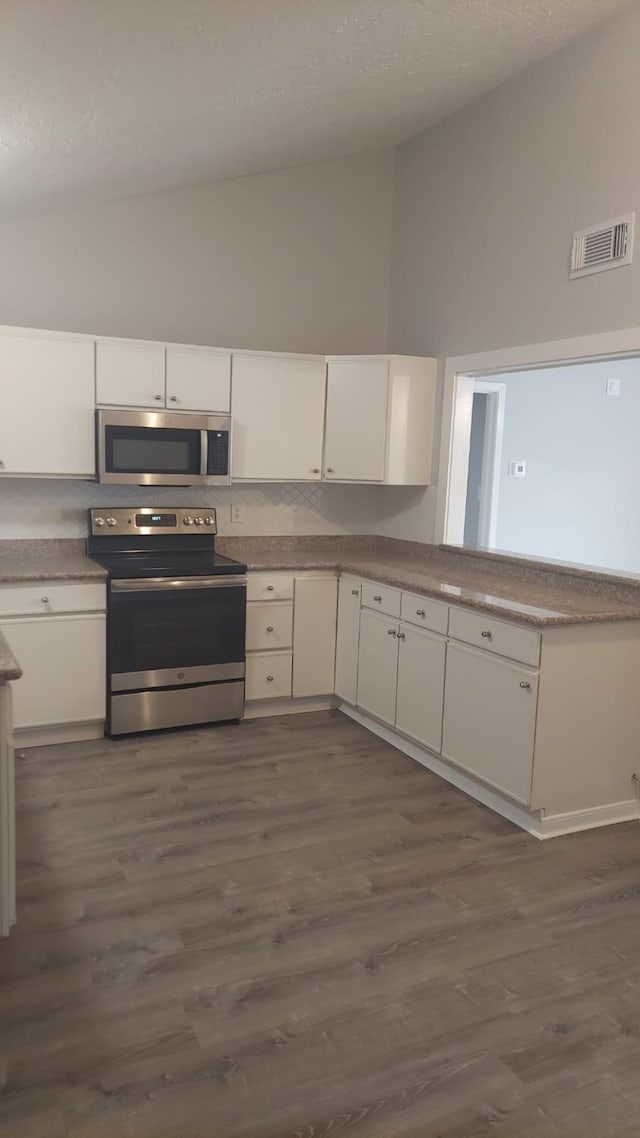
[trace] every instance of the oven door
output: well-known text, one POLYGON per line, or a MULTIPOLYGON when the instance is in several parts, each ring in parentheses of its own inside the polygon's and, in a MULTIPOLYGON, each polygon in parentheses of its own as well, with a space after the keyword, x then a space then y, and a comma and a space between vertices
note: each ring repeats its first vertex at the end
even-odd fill
POLYGON ((246 578, 240 574, 207 578, 172 579, 168 578, 115 580, 111 582, 109 613, 109 666, 111 693, 244 679, 245 670, 246 578))
POLYGON ((98 410, 97 415, 97 443, 98 481, 105 483, 148 485, 186 485, 207 484, 208 437, 209 418, 205 416, 126 411, 110 411, 98 410))

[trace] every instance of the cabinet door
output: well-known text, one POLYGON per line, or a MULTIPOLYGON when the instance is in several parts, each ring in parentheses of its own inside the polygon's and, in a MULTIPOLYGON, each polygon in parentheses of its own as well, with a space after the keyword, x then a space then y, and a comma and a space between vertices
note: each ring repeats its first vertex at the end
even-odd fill
POLYGON ((232 401, 233 439, 232 479, 291 481, 311 481, 321 479, 321 465, 325 392, 325 361, 281 357, 239 356, 233 355, 232 401))
POLYGON ((91 341, 5 334, 0 336, 0 471, 5 474, 61 475, 95 477, 94 378, 93 345, 91 341))
POLYGON ((522 803, 529 804, 532 769, 537 697, 537 673, 501 659, 492 657, 450 642, 447 649, 442 754, 456 764, 522 803))
POLYGON ((443 638, 403 623, 400 627, 399 640, 396 728, 438 753, 441 749, 444 687, 446 642, 443 638))
POLYGON ((334 687, 336 636, 337 584, 336 578, 295 578, 293 662, 293 697, 299 697, 333 693, 334 687))
POLYGON ((361 611, 358 665, 357 706, 391 725, 395 725, 398 652, 398 623, 383 615, 365 609, 361 611))
POLYGON ((50 618, 40 617, 3 621, 0 626, 23 671, 22 677, 14 686, 14 725, 16 729, 86 721, 99 721, 105 719, 105 703, 106 619, 103 615, 81 615, 50 618))
POLYGON ((360 620, 361 584, 355 578, 343 577, 339 580, 335 676, 335 694, 349 703, 355 705, 357 693, 358 659, 360 620))
POLYGON ((100 404, 149 408, 157 410, 165 407, 165 345, 151 342, 121 341, 98 341, 96 345, 96 402, 100 404))
POLYGON ((327 404, 324 461, 324 475, 326 479, 383 482, 385 477, 388 385, 388 361, 384 359, 365 359, 328 361, 327 370, 327 404))
POLYGON ((166 399, 168 409, 229 413, 230 407, 231 354, 205 349, 168 347, 166 351, 166 399))

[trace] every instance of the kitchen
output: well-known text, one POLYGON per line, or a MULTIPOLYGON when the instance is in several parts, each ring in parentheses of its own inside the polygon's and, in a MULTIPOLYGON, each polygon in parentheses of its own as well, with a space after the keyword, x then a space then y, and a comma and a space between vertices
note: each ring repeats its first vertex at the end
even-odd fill
MULTIPOLYGON (((507 271, 479 332, 458 282, 459 332, 433 292, 436 266, 423 290, 405 240, 423 144, 438 149, 441 126, 394 152, 377 150, 156 193, 138 172, 128 196, 77 201, 2 221, 3 246, 14 270, 1 286, 0 555, 3 929, 12 924, 12 735, 17 747, 18 919, 1 945, 13 1055, 0 1109, 9 1133, 97 1135, 128 1125, 132 1134, 191 1132, 276 1135, 325 1124, 345 1110, 360 1134, 471 1133, 483 1112, 502 1111, 512 1133, 558 1133, 565 1059, 550 1039, 557 1080, 548 1089, 513 1056, 553 1019, 567 989, 577 1005, 568 1035, 585 1030, 574 976, 594 976, 585 992, 606 1017, 593 1080, 604 1087, 607 1047, 623 1061, 621 984, 633 985, 634 913, 619 899, 632 881, 638 813, 635 685, 640 647, 640 587, 634 578, 440 546, 435 520, 442 491, 442 363, 446 355, 558 339, 557 297, 537 302, 530 326, 519 312, 505 334, 507 271), (140 582, 180 582, 170 605, 196 581, 214 580, 216 559, 236 580, 210 594, 247 593, 235 612, 236 647, 217 660, 195 619, 183 639, 205 656, 119 660, 111 634, 132 638, 139 623, 140 582), (228 432, 228 455, 207 471, 204 443, 187 473, 140 455, 118 427, 141 431, 138 417, 217 418, 213 433, 228 432), (434 1091, 403 1109, 397 1097, 437 1075, 456 1036, 450 1019, 476 1033, 480 1067, 455 1074, 459 1108, 434 1091), (535 971, 518 1017, 519 1037, 483 1046, 482 1026, 524 994, 519 952, 535 971), (580 947, 571 897, 606 901, 590 922, 591 957, 580 947), (173 712, 173 697, 216 688, 220 711, 173 712), (383 1070, 388 1128, 380 1130, 369 1110, 383 1070), (514 969, 510 995, 499 978, 502 966, 514 969), (116 615, 119 591, 133 617, 116 615), (135 716, 116 717, 135 695, 135 716), (59 1042, 45 1059, 49 1029, 59 1042), (199 255, 204 232, 214 256, 199 255)), ((535 82, 541 91, 571 58, 582 83, 592 55, 629 40, 630 9, 452 119, 450 139, 535 82)), ((631 328, 633 266, 569 286, 562 336, 631 328)), ((624 1134, 631 1089, 623 1082, 602 1100, 619 1121, 604 1131, 594 1101, 575 1095, 576 1126, 595 1111, 593 1133, 624 1134)), ((576 225, 616 214, 602 202, 568 212, 559 262, 576 225)), ((164 601, 139 639, 146 647, 170 611, 164 601)))

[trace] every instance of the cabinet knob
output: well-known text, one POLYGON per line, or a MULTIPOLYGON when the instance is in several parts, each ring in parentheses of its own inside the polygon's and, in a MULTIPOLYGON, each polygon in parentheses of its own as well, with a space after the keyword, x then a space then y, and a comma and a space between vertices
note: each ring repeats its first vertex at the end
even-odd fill
POLYGON ((373 598, 373 600, 377 602, 381 602, 382 600, 382 596, 380 595, 374 595, 373 598))
POLYGON ((416 609, 416 615, 423 617, 426 615, 426 610, 422 609, 418 609, 417 611, 416 609))
POLYGON ((352 589, 350 593, 354 596, 359 596, 359 589, 352 589))
POLYGON ((41 599, 42 603, 44 604, 48 604, 49 602, 49 597, 47 596, 43 596, 41 599))
POLYGON ((398 635, 397 631, 394 629, 388 629, 387 631, 389 636, 397 637, 398 635))
POLYGON ((334 468, 328 467, 326 469, 327 473, 333 473, 335 472, 334 468))
POLYGON ((530 682, 526 681, 520 681, 519 686, 522 689, 526 690, 530 690, 531 686, 530 682))
POLYGON ((320 468, 313 468, 311 473, 318 474, 320 473, 320 468))
POLYGON ((406 638, 406 634, 403 632, 398 632, 397 634, 397 638, 404 641, 406 638))
POLYGON ((492 638, 492 632, 487 630, 483 630, 481 633, 481 637, 491 640, 492 638))
POLYGON ((170 397, 170 401, 176 403, 178 400, 176 395, 171 395, 170 397))
POLYGON ((271 675, 267 675, 266 679, 268 683, 269 682, 273 682, 274 677, 271 675))
POLYGON ((269 633, 273 632, 273 626, 267 626, 266 631, 269 633))
POLYGON ((275 587, 274 585, 268 585, 267 587, 267 591, 274 591, 275 587))
POLYGON ((5 465, 3 460, 0 460, 0 468, 4 468, 5 465))
POLYGON ((154 397, 156 401, 162 401, 163 399, 162 395, 160 394, 156 394, 154 397))

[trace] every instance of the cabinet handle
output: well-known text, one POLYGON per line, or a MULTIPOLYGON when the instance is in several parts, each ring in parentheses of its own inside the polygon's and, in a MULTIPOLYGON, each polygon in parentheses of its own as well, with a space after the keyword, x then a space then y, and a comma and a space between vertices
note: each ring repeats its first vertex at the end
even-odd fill
POLYGON ((380 595, 374 595, 373 598, 373 600, 377 602, 381 602, 382 600, 382 596, 380 595))
POLYGON ((426 615, 426 610, 422 609, 418 609, 417 611, 416 609, 416 615, 423 617, 426 615))
POLYGON ((275 587, 276 586, 270 585, 267 586, 267 591, 274 591, 275 587))
POLYGON ((271 675, 267 675, 266 679, 268 683, 269 682, 273 682, 274 677, 271 675))
POLYGON ((397 637, 398 635, 397 631, 394 629, 388 629, 387 631, 389 636, 397 637))
POLYGON ((47 596, 43 596, 41 599, 42 603, 44 604, 48 604, 49 602, 49 597, 47 596))
POLYGON ((398 632, 397 635, 398 640, 400 640, 404 641, 406 638, 406 634, 403 632, 398 632))
POLYGON ((273 626, 267 626, 266 631, 269 633, 273 632, 273 626))
POLYGON ((326 469, 327 474, 328 473, 333 473, 335 472, 334 468, 328 467, 326 469))
POLYGON ((484 630, 480 633, 482 637, 490 640, 492 639, 492 632, 490 631, 484 630))
POLYGON ((526 681, 520 681, 519 686, 522 689, 526 690, 530 690, 531 686, 530 682, 526 681))
POLYGON ((359 589, 352 589, 350 593, 354 596, 359 596, 359 589))
POLYGON ((170 397, 170 401, 176 403, 178 400, 176 395, 171 395, 170 397))
POLYGON ((154 397, 156 401, 162 401, 163 398, 161 394, 156 394, 154 397))

